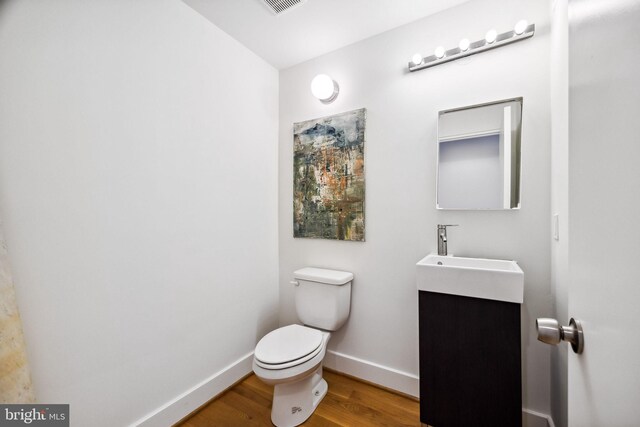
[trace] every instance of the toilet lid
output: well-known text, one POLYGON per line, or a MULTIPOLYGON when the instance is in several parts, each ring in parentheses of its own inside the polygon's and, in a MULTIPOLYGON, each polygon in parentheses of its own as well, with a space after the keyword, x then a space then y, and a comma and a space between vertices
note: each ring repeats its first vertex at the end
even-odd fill
POLYGON ((257 345, 254 354, 256 359, 267 364, 281 364, 293 361, 305 357, 319 348, 322 342, 322 333, 318 330, 294 324, 274 330, 261 339, 257 345))

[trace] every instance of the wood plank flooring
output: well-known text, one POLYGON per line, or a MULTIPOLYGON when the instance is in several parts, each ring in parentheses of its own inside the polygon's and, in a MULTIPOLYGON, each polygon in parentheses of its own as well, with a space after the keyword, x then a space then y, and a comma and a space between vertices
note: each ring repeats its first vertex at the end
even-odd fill
MULTIPOLYGON (((325 370, 324 375, 329 387, 328 392, 311 417, 302 425, 311 427, 360 426, 420 426, 419 415, 419 403, 414 400, 336 373, 325 370)), ((273 391, 273 387, 262 383, 255 375, 251 375, 205 406, 199 411, 178 425, 182 427, 198 427, 221 426, 227 427, 244 426, 272 426, 270 415, 273 391)))

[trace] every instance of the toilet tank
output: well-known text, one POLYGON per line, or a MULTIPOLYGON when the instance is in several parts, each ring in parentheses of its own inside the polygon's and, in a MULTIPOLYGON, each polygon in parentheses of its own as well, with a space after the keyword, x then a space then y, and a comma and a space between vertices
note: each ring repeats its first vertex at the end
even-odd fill
POLYGON ((293 272, 297 283, 295 290, 295 306, 299 320, 305 325, 329 331, 335 331, 343 325, 349 316, 350 307, 351 286, 354 274, 348 272, 318 268, 306 267, 293 272))

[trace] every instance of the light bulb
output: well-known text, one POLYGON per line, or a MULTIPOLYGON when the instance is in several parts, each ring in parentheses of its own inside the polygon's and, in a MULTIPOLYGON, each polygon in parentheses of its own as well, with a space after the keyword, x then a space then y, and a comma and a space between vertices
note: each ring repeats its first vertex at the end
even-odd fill
POLYGON ((311 91, 314 96, 322 101, 326 101, 330 99, 334 95, 335 91, 335 87, 334 82, 328 75, 324 74, 319 74, 312 80, 311 85, 311 91))
POLYGON ((514 28, 514 31, 516 35, 520 35, 523 34, 528 26, 528 22, 525 20, 521 20, 517 22, 514 28))
POLYGON ((419 65, 422 63, 423 59, 422 55, 419 53, 417 53, 412 56, 412 63, 417 66, 418 65, 419 65))
POLYGON ((446 52, 445 53, 445 48, 442 46, 438 46, 434 51, 434 56, 435 54, 436 58, 440 59, 444 57, 446 52))
POLYGON ((469 39, 465 38, 464 38, 460 40, 459 45, 459 49, 464 52, 468 50, 470 46, 470 42, 469 39))
POLYGON ((495 42, 497 38, 497 32, 495 29, 491 29, 486 33, 485 38, 486 42, 489 44, 491 44, 495 42))

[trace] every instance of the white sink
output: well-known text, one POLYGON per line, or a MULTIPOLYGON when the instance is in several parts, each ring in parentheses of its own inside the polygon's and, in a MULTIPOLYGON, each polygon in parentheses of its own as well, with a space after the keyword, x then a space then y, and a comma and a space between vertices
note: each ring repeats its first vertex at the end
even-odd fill
POLYGON ((418 290, 509 302, 522 304, 523 300, 524 273, 515 261, 444 256, 430 254, 417 263, 417 282, 418 290))

